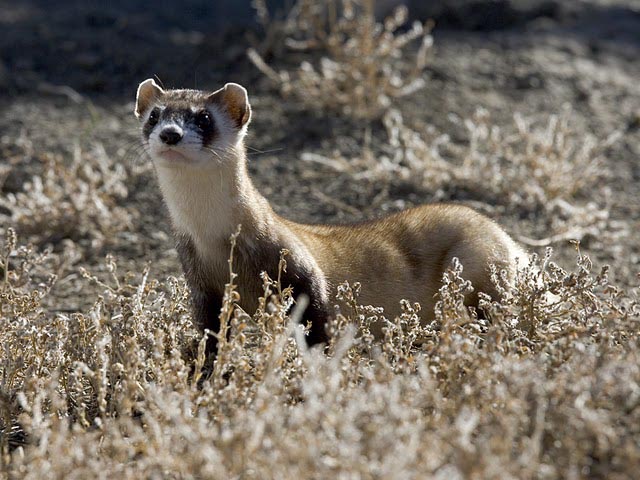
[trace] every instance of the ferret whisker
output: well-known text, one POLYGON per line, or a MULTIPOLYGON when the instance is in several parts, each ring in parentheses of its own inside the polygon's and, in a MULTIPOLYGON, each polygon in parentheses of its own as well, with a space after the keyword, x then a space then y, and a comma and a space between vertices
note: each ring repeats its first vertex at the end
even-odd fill
POLYGON ((204 149, 214 155, 219 162, 222 163, 223 159, 219 152, 212 148, 206 147, 204 147, 204 149))
POLYGON ((147 145, 139 140, 135 141, 132 141, 125 145, 121 155, 122 160, 130 162, 134 165, 138 165, 142 164, 146 162, 150 156, 149 151, 147 145))
POLYGON ((275 148, 267 150, 261 150, 251 147, 247 145, 246 148, 252 150, 252 152, 247 154, 249 156, 279 152, 279 151, 283 151, 285 149, 283 147, 275 148))

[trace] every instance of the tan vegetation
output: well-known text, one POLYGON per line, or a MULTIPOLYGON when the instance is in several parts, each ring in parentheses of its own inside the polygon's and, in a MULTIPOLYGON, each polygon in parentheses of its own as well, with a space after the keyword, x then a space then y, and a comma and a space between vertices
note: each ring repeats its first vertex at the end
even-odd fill
POLYGON ((261 43, 261 49, 282 58, 293 52, 312 52, 315 57, 307 55, 297 67, 277 71, 269 66, 256 49, 250 49, 248 53, 250 60, 277 85, 284 96, 293 95, 308 106, 321 111, 328 109, 359 119, 378 119, 393 105, 394 100, 414 93, 424 86, 423 70, 427 64, 432 41, 430 33, 431 26, 415 23, 406 31, 398 31, 407 22, 408 12, 405 6, 398 7, 382 24, 375 19, 375 0, 332 0, 325 2, 298 0, 283 21, 271 21, 264 1, 255 1, 259 18, 266 31, 266 37, 261 43), (418 50, 411 53, 411 47, 417 43, 418 50), (414 55, 413 61, 408 62, 409 55, 414 55))
POLYGON ((2 441, 4 470, 15 478, 117 476, 121 478, 302 478, 321 478, 357 475, 363 478, 413 478, 425 475, 484 478, 563 478, 580 473, 598 477, 627 474, 640 460, 637 444, 639 367, 637 330, 640 306, 608 283, 606 271, 594 275, 588 258, 579 256, 575 272, 566 272, 546 258, 521 274, 516 288, 504 290, 502 302, 484 306, 490 315, 483 321, 461 304, 466 285, 460 265, 453 265, 440 292, 434 323, 420 327, 417 307, 406 303, 401 317, 385 320, 377 310, 357 304, 357 286, 342 286, 340 295, 353 306, 333 323, 329 353, 305 349, 297 307, 289 314, 290 292, 266 277, 263 305, 252 317, 234 308, 235 282, 229 284, 221 318, 230 338, 221 335, 220 353, 212 370, 189 320, 184 281, 173 278, 160 282, 143 274, 122 277, 111 259, 109 264, 110 280, 100 280, 87 274, 88 281, 100 282, 105 292, 88 312, 52 316, 39 306, 52 284, 39 282, 33 276, 44 259, 18 246, 11 231, 4 245, 5 278, 0 289, 2 357, 2 441), (374 320, 385 322, 385 340, 377 343, 367 332, 374 320))
MULTIPOLYGON (((35 236, 40 243, 45 244, 66 239, 85 242, 95 248, 111 242, 115 233, 130 227, 134 214, 121 207, 121 201, 127 197, 128 192, 125 184, 126 172, 123 166, 114 162, 105 152, 101 145, 97 144, 92 151, 85 152, 77 144, 70 159, 64 159, 60 154, 37 154, 41 167, 39 172, 23 185, 22 191, 8 194, 5 199, 0 197, 0 206, 5 207, 10 216, 12 224, 16 226, 21 234, 35 236)), ((24 156, 33 154, 33 145, 27 145, 22 152, 24 156)), ((16 169, 21 168, 16 164, 12 168, 16 169)))
POLYGON ((405 184, 431 193, 434 201, 448 200, 462 192, 477 201, 502 207, 513 213, 523 214, 544 212, 550 220, 549 236, 544 240, 523 239, 532 246, 543 246, 562 240, 580 240, 586 235, 597 235, 607 228, 606 200, 610 189, 605 180, 608 174, 604 166, 606 152, 621 135, 617 132, 602 140, 571 128, 571 109, 566 107, 560 114, 553 114, 543 121, 533 121, 515 113, 512 126, 500 127, 493 122, 489 112, 480 108, 472 118, 457 120, 464 127, 465 137, 463 142, 455 142, 432 126, 419 132, 406 124, 400 111, 392 109, 383 118, 386 136, 383 141, 369 138, 359 156, 352 158, 336 149, 331 157, 309 152, 303 153, 303 159, 320 165, 317 175, 333 174, 336 191, 345 188, 355 179, 375 184, 405 184))

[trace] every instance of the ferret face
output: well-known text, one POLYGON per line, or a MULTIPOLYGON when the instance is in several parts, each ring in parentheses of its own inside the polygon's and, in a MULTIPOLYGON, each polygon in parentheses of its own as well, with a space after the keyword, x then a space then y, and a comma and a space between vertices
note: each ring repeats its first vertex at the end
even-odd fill
POLYGON ((235 158, 234 151, 244 136, 250 119, 250 109, 245 88, 235 84, 229 84, 214 93, 195 90, 163 90, 150 78, 140 84, 138 89, 135 113, 142 123, 142 134, 145 145, 154 162, 158 166, 169 168, 182 168, 198 166, 216 166, 235 158))

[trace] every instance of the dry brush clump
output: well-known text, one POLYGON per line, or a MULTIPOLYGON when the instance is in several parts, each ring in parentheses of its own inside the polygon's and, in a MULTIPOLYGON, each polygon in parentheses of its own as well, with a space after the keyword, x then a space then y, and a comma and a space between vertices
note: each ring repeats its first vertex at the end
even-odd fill
POLYGON ((429 194, 434 201, 462 199, 478 201, 488 206, 496 206, 518 215, 542 215, 548 222, 549 237, 539 242, 530 239, 530 244, 538 246, 569 239, 581 239, 587 235, 597 235, 607 228, 610 188, 607 183, 606 153, 619 136, 617 132, 604 139, 583 133, 572 126, 573 117, 570 108, 566 107, 558 114, 551 115, 543 120, 532 120, 515 113, 513 125, 502 127, 494 123, 488 111, 480 108, 471 118, 458 121, 465 133, 464 140, 455 142, 447 135, 430 126, 419 132, 407 125, 400 110, 390 110, 383 119, 386 138, 370 137, 363 148, 352 157, 336 149, 331 156, 305 152, 301 159, 322 165, 320 176, 331 170, 334 175, 334 191, 344 190, 344 185, 355 180, 377 185, 386 185, 388 189, 409 187, 429 194))
POLYGON ((276 84, 284 96, 293 96, 312 109, 321 111, 332 110, 353 118, 370 120, 379 119, 390 107, 394 100, 412 94, 425 86, 423 75, 432 43, 430 24, 415 23, 405 30, 408 14, 406 7, 399 7, 381 23, 376 20, 374 0, 333 0, 325 2, 298 0, 283 20, 272 19, 263 1, 254 2, 261 22, 266 32, 261 44, 262 55, 255 49, 248 50, 249 58, 264 74, 276 84), (279 69, 268 65, 263 56, 267 51, 280 60, 296 58, 296 52, 303 52, 303 59, 299 66, 279 69))
MULTIPOLYGON (((111 242, 115 235, 131 227, 134 214, 123 206, 123 201, 128 197, 127 174, 124 166, 113 161, 106 153, 102 145, 98 144, 87 150, 76 144, 70 159, 60 154, 47 153, 35 155, 26 148, 23 157, 30 155, 38 160, 37 173, 21 185, 20 190, 0 196, 0 205, 7 214, 9 221, 21 235, 27 236, 42 245, 53 244, 68 239, 94 249, 102 247, 111 242)), ((16 165, 10 168, 20 168, 16 165)))
POLYGON ((204 356, 204 342, 190 323, 187 290, 182 279, 153 280, 147 271, 137 275, 120 275, 112 258, 107 261, 109 275, 99 278, 85 272, 87 281, 100 283, 104 291, 89 311, 55 316, 41 308, 41 297, 50 294, 50 282, 39 281, 34 274, 46 262, 34 252, 17 246, 14 234, 9 233, 1 259, 4 276, 0 288, 0 336, 5 353, 0 364, 2 473, 13 478, 398 478, 565 478, 569 477, 630 478, 640 465, 640 408, 639 307, 636 292, 623 292, 608 284, 607 269, 595 274, 588 259, 581 255, 573 273, 557 267, 548 256, 523 269, 515 286, 508 286, 498 271, 494 279, 502 286, 502 299, 483 302, 484 316, 463 307, 462 298, 471 285, 464 281, 464 266, 454 263, 444 279, 434 321, 422 326, 418 306, 405 301, 402 316, 387 320, 380 309, 357 303, 359 285, 341 285, 338 295, 347 307, 330 325, 332 339, 326 353, 305 347, 302 328, 297 325, 301 306, 292 305, 291 292, 266 276, 258 312, 243 312, 234 306, 237 279, 232 273, 225 294, 219 355, 214 365, 204 356), (368 330, 372 321, 385 322, 384 340, 374 340, 368 330))

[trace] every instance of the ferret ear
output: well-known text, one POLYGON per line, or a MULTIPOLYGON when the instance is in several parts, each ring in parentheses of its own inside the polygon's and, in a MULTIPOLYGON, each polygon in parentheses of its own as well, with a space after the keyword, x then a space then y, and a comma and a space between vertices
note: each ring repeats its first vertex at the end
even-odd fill
POLYGON ((251 110, 246 89, 240 85, 235 83, 227 83, 224 87, 211 94, 208 98, 210 102, 219 104, 223 106, 229 114, 236 127, 240 129, 249 123, 251 116, 251 110))
POLYGON ((139 84, 137 92, 136 99, 135 114, 137 118, 141 118, 151 106, 155 100, 159 98, 164 94, 164 90, 156 84, 156 82, 152 79, 148 79, 139 84))

